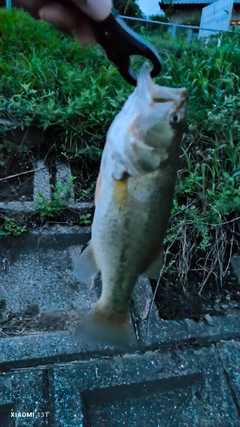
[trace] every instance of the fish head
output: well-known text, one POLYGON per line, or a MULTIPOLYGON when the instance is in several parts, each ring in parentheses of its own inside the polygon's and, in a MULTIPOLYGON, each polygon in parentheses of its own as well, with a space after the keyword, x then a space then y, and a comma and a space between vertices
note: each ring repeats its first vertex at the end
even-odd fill
POLYGON ((135 102, 138 106, 138 120, 135 121, 139 124, 140 117, 141 119, 142 131, 149 131, 154 126, 168 125, 177 131, 182 129, 185 123, 186 111, 187 92, 186 88, 173 88, 157 85, 152 79, 150 73, 151 69, 148 63, 145 63, 142 68, 139 75, 136 89, 131 96, 135 98, 135 102))
POLYGON ((113 172, 112 176, 119 180, 124 176, 136 176, 154 171, 161 166, 162 163, 169 159, 172 162, 173 157, 179 157, 180 144, 184 130, 185 124, 187 97, 187 92, 185 88, 171 88, 158 85, 152 79, 150 74, 151 70, 150 66, 147 62, 143 66, 138 77, 137 86, 125 103, 122 109, 113 122, 109 130, 107 141, 111 152, 111 167, 113 172))
POLYGON ((186 115, 187 93, 186 88, 171 88, 155 84, 150 75, 151 70, 149 64, 144 64, 139 75, 137 86, 135 90, 135 95, 138 105, 138 115, 132 125, 132 131, 135 135, 135 142, 132 144, 133 152, 139 153, 139 160, 141 160, 141 148, 142 150, 142 157, 146 157, 147 151, 149 159, 153 159, 150 163, 154 169, 160 166, 162 162, 168 159, 170 152, 174 151, 179 151, 181 141, 186 122, 186 115))

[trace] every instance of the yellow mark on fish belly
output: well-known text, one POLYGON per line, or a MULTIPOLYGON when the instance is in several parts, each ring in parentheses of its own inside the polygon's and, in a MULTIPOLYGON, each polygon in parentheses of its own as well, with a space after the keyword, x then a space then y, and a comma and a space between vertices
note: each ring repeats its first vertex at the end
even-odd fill
POLYGON ((127 203, 128 197, 128 188, 127 184, 128 182, 127 178, 123 178, 125 179, 118 180, 114 180, 115 187, 114 190, 114 200, 118 205, 123 206, 127 203))

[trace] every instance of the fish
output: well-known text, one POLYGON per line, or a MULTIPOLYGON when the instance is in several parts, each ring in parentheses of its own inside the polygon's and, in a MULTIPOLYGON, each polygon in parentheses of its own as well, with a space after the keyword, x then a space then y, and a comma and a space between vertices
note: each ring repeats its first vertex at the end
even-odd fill
POLYGON ((106 344, 115 345, 129 342, 129 304, 133 289, 140 275, 153 279, 158 279, 163 261, 163 246, 173 202, 174 190, 180 154, 180 148, 186 121, 187 92, 185 88, 171 88, 158 85, 152 79, 150 74, 151 68, 146 62, 142 67, 138 77, 137 86, 113 121, 108 130, 95 191, 95 209, 91 232, 91 239, 75 264, 73 274, 79 281, 87 283, 101 271, 102 289, 100 297, 92 309, 87 328, 89 335, 106 344))

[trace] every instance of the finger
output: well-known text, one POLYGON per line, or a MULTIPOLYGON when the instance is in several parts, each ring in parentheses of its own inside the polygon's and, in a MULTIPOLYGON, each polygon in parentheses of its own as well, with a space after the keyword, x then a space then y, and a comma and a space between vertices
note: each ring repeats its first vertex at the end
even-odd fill
MULTIPOLYGON (((95 20, 100 21, 106 18, 110 13, 112 5, 112 0, 73 0, 75 3, 82 11, 95 20)), ((43 7, 50 3, 48 0, 17 0, 18 4, 23 7, 26 11, 34 17, 39 19, 39 10, 43 7)), ((72 3, 69 1, 69 5, 72 3)))
POLYGON ((82 26, 84 19, 81 19, 81 13, 77 14, 72 12, 71 9, 67 9, 66 7, 61 5, 62 4, 52 2, 47 4, 40 8, 39 13, 39 18, 47 22, 58 29, 64 32, 68 32, 69 33, 76 29, 78 26, 82 26))
POLYGON ((81 9, 82 11, 92 18, 97 21, 99 21, 103 20, 110 14, 112 6, 112 0, 73 0, 81 9))
POLYGON ((41 8, 39 12, 39 17, 61 31, 68 34, 75 31, 77 40, 81 45, 85 46, 95 41, 94 32, 93 28, 86 18, 86 17, 79 9, 79 13, 76 13, 76 11, 72 11, 61 5, 57 3, 51 3, 41 8))
POLYGON ((71 10, 71 1, 69 1, 69 7, 64 6, 56 2, 49 2, 49 0, 18 0, 18 3, 32 16, 37 19, 42 19, 63 32, 68 34, 75 30, 77 40, 80 44, 85 46, 95 41, 94 29, 86 18, 86 14, 96 20, 101 20, 106 18, 111 10, 112 0, 73 0, 80 10, 77 14, 75 10, 71 10), (81 15, 81 10, 84 12, 81 15))

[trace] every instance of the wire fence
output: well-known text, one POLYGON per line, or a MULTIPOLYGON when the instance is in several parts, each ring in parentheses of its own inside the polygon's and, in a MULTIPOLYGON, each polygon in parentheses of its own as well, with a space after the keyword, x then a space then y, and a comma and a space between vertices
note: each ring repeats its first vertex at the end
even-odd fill
MULTIPOLYGON (((221 32, 230 33, 234 32, 231 30, 220 31, 219 29, 208 28, 204 28, 197 26, 188 25, 180 24, 170 23, 149 19, 140 18, 136 18, 128 16, 120 16, 123 20, 135 21, 144 23, 149 24, 155 24, 166 28, 165 32, 166 32, 173 38, 177 38, 179 34, 179 30, 183 29, 185 30, 185 36, 188 41, 193 41, 197 40, 200 29, 204 37, 204 31, 207 31, 206 37, 209 37, 209 35, 215 35, 221 32)), ((6 0, 6 8, 11 10, 12 6, 12 0, 6 0)), ((184 35, 184 32, 182 32, 181 37, 184 35)))
MULTIPOLYGON (((189 29, 200 30, 200 29, 206 31, 218 32, 221 30, 210 28, 212 29, 207 28, 203 28, 201 27, 188 25, 180 24, 169 23, 155 20, 140 18, 136 18, 128 16, 121 16, 123 15, 119 16, 123 19, 128 20, 139 21, 149 23, 157 24, 170 27, 174 27, 185 28, 189 29)), ((231 32, 233 31, 229 30, 224 31, 226 32, 233 33, 231 32)))
POLYGON ((204 28, 197 26, 180 24, 170 23, 149 19, 140 18, 136 18, 128 16, 120 16, 122 19, 132 21, 141 22, 147 24, 151 24, 158 25, 162 28, 164 32, 168 33, 172 38, 177 38, 179 35, 182 38, 187 38, 188 41, 197 41, 200 29, 202 34, 207 40, 211 34, 219 37, 223 33, 236 34, 236 28, 233 32, 231 29, 227 30, 222 30, 211 28, 204 28), (207 34, 204 36, 204 32, 207 34), (164 30, 165 27, 165 32, 164 30))

